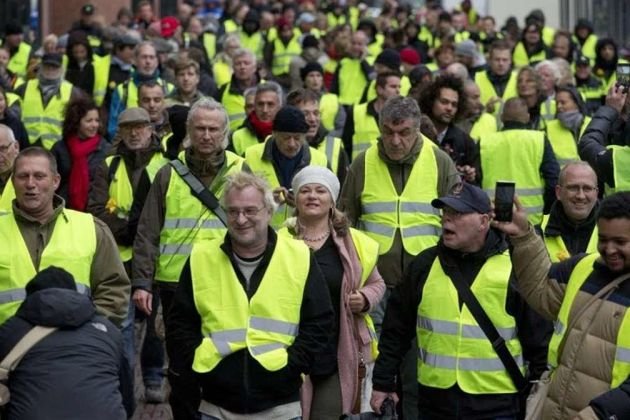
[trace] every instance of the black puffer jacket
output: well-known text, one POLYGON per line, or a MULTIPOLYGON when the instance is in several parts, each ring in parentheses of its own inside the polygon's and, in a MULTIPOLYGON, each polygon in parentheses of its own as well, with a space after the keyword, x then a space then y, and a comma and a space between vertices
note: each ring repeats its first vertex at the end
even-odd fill
POLYGON ((6 420, 75 419, 110 420, 124 419, 131 416, 133 404, 133 392, 130 373, 123 358, 122 337, 117 327, 103 317, 96 315, 95 309, 89 298, 70 289, 48 288, 29 295, 15 315, 0 326, 0 359, 4 358, 20 339, 35 325, 59 327, 57 331, 36 344, 25 356, 10 377, 11 400, 6 409, 6 420))

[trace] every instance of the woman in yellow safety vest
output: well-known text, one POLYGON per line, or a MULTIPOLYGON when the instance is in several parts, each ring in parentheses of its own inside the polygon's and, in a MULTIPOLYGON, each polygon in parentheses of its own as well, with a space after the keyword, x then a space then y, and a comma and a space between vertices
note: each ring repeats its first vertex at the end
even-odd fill
POLYGON ((513 52, 513 63, 514 67, 518 68, 529 65, 532 66, 550 57, 550 51, 543 41, 542 34, 542 27, 534 22, 525 27, 522 33, 521 39, 515 46, 513 52))
POLYGON ((540 75, 531 67, 527 66, 520 69, 517 75, 517 92, 518 96, 526 101, 528 107, 530 118, 528 125, 530 129, 535 129, 544 130, 545 126, 545 121, 541 115, 541 109, 545 102, 545 97, 543 93, 542 82, 540 75))
POLYGON ((328 346, 315 363, 302 396, 303 409, 314 419, 337 418, 344 413, 358 413, 368 408, 369 395, 364 383, 371 380, 371 370, 376 354, 376 338, 372 322, 368 315, 369 310, 381 300, 385 289, 384 282, 376 267, 378 255, 378 243, 361 232, 349 227, 349 221, 343 213, 337 210, 335 204, 340 188, 339 181, 332 171, 324 167, 308 166, 299 172, 293 179, 292 186, 295 196, 297 218, 287 220, 287 227, 280 232, 301 239, 314 250, 315 258, 328 284, 336 320, 333 328, 330 332, 328 346), (360 379, 366 377, 367 372, 369 377, 365 382, 360 379))

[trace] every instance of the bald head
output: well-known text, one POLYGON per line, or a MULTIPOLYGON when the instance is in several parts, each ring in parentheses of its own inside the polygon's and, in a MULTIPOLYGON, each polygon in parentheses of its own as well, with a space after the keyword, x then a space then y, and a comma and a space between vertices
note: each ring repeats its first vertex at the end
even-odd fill
POLYGON ((510 98, 505 102, 501 119, 504 124, 507 122, 516 122, 525 124, 529 122, 530 117, 527 104, 525 100, 520 98, 510 98))

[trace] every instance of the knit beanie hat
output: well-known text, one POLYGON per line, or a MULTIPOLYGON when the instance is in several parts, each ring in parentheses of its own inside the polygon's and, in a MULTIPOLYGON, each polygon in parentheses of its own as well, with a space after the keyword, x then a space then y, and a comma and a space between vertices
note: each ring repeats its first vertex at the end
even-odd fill
POLYGON ((316 71, 323 75, 324 73, 323 67, 322 67, 320 63, 316 62, 308 62, 300 71, 300 73, 302 80, 305 80, 309 73, 316 71))
POLYGON ((396 50, 390 48, 386 48, 375 58, 375 63, 381 64, 395 71, 400 71, 401 60, 400 55, 396 50))
POLYGON ((309 127, 306 122, 305 117, 302 111, 296 107, 287 105, 281 108, 277 113, 273 121, 273 131, 291 133, 308 133, 309 127))
POLYGON ((50 266, 37 273, 27 284, 25 288, 28 296, 38 291, 49 288, 59 288, 76 290, 75 280, 71 274, 62 268, 54 266, 50 266))
POLYGON ((410 47, 404 47, 400 52, 400 58, 402 62, 408 64, 413 65, 417 65, 421 63, 421 59, 419 54, 414 48, 410 47))
POLYGON ((310 165, 298 172, 294 177, 292 181, 292 187, 294 194, 298 193, 301 187, 307 184, 319 184, 325 187, 330 192, 333 202, 336 203, 340 190, 340 184, 336 175, 330 170, 324 167, 310 165))

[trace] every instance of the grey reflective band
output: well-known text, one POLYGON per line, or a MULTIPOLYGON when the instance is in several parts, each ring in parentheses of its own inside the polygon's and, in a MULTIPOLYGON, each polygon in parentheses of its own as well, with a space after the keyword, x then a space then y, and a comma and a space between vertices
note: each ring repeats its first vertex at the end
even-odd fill
MULTIPOLYGON (((496 372, 505 371, 504 365, 498 357, 494 358, 466 358, 441 355, 430 353, 423 349, 419 349, 418 356, 426 365, 438 368, 454 370, 457 369, 465 371, 477 371, 496 372)), ((523 367, 523 359, 521 354, 514 357, 514 359, 519 367, 523 367)))
POLYGON ((252 355, 259 355, 273 351, 279 349, 285 348, 288 347, 281 343, 268 343, 270 344, 266 344, 255 346, 251 346, 250 349, 252 355))
POLYGON ((616 350, 616 353, 615 360, 626 363, 630 363, 630 348, 622 347, 618 346, 616 350))
POLYGON ((215 346, 220 355, 224 357, 232 353, 232 351, 229 346, 229 342, 244 342, 246 339, 246 329, 234 329, 232 330, 216 331, 209 334, 209 337, 215 346))
POLYGON ((193 229, 198 227, 208 229, 219 229, 224 228, 223 224, 217 219, 206 219, 201 222, 201 225, 199 225, 199 219, 191 218, 177 218, 175 219, 165 219, 164 228, 169 229, 193 229))
POLYGON ((533 196, 542 195, 544 191, 543 188, 516 188, 515 192, 516 192, 517 195, 522 196, 533 196))
POLYGON ((353 147, 353 152, 354 154, 367 150, 372 144, 372 139, 361 139, 362 142, 353 144, 352 149, 353 147))
POLYGON ((62 124, 62 120, 46 117, 27 117, 22 119, 24 124, 33 123, 44 122, 44 123, 60 125, 62 124))
POLYGON ((370 203, 363 203, 362 207, 363 214, 384 213, 389 212, 396 212, 397 202, 372 202, 370 203))
POLYGON ((440 236, 440 230, 438 227, 430 225, 420 225, 401 229, 402 236, 406 238, 418 236, 440 236))
POLYGON ((334 146, 334 137, 331 135, 327 135, 325 141, 325 152, 328 162, 331 166, 333 165, 332 158, 333 158, 334 146))
POLYGON ((266 318, 256 317, 251 316, 250 321, 250 327, 263 331, 272 333, 276 333, 295 337, 298 333, 299 329, 299 324, 294 323, 266 318))
MULTIPOLYGON (((437 333, 451 335, 459 335, 459 324, 455 322, 431 319, 426 317, 418 316, 417 321, 417 327, 425 329, 437 333)), ((473 325, 466 325, 462 325, 462 338, 487 339, 487 338, 481 327, 473 325)), ((516 338, 517 331, 516 328, 511 328, 497 328, 497 330, 504 340, 511 340, 516 338)))
POLYGON ((573 162, 577 159, 570 159, 572 158, 564 159, 557 158, 557 160, 559 164, 561 167, 566 165, 571 162, 573 162))
POLYGON ((246 117, 246 114, 244 113, 237 113, 233 114, 230 114, 229 116, 229 120, 231 121, 239 119, 242 119, 246 117))
POLYGON ((360 221, 361 229, 363 231, 375 234, 377 234, 389 237, 394 236, 395 228, 379 223, 362 220, 360 221))
POLYGON ((23 301, 26 297, 26 292, 23 288, 21 289, 11 289, 0 292, 0 304, 5 304, 18 301, 23 301))
POLYGON ((560 320, 556 320, 554 323, 554 334, 559 335, 563 333, 564 329, 564 325, 560 320))
POLYGON ((400 211, 409 213, 414 212, 418 212, 428 214, 439 214, 439 209, 434 208, 430 203, 416 202, 402 202, 400 207, 400 211))
POLYGON ((160 247, 160 255, 190 255, 192 248, 192 244, 161 244, 160 247))

